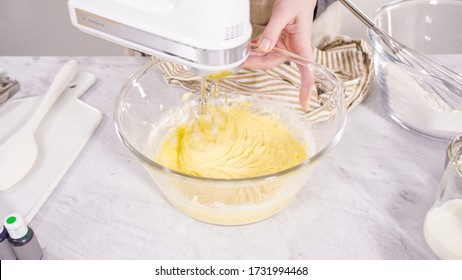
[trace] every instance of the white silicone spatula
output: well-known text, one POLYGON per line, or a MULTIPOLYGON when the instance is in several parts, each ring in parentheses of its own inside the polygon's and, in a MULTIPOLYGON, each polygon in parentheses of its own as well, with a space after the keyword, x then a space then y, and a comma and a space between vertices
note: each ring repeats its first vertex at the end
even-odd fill
POLYGON ((0 191, 4 191, 15 185, 19 181, 26 175, 35 163, 38 153, 37 143, 34 135, 43 118, 61 94, 68 86, 72 81, 76 74, 78 69, 77 61, 71 60, 62 67, 56 76, 40 104, 27 123, 22 127, 12 136, 0 145, 0 191))

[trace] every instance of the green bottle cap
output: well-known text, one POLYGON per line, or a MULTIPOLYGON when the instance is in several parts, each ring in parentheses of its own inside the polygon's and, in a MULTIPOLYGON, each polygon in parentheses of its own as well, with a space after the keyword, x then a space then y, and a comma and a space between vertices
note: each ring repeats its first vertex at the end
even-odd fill
POLYGON ((27 234, 28 230, 28 227, 21 215, 15 213, 10 215, 5 219, 4 225, 7 230, 10 237, 10 238, 14 239, 18 239, 23 237, 27 234))

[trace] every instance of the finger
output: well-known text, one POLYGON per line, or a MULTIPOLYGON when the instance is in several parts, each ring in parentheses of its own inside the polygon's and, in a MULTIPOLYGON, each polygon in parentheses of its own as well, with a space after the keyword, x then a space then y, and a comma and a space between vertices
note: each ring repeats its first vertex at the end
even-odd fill
POLYGON ((257 69, 268 70, 273 68, 289 60, 287 59, 289 58, 275 54, 269 53, 263 56, 257 55, 252 55, 248 57, 243 66, 245 68, 252 68, 257 69))
POLYGON ((297 64, 297 66, 299 69, 301 76, 301 87, 299 97, 299 101, 302 107, 302 108, 307 109, 309 108, 309 104, 310 98, 314 84, 314 77, 310 70, 306 66, 297 64))
POLYGON ((261 39, 259 43, 259 47, 262 51, 267 52, 271 50, 275 45, 278 40, 283 29, 289 24, 292 19, 293 15, 291 14, 291 10, 284 5, 276 2, 273 8, 272 14, 270 20, 264 30, 261 36, 261 39))
POLYGON ((256 44, 261 40, 261 36, 259 36, 257 37, 251 38, 251 43, 255 43, 256 44))
POLYGON ((284 41, 290 51, 310 61, 313 61, 313 55, 311 41, 311 30, 304 27, 300 27, 299 33, 291 33, 286 30, 290 28, 288 28, 283 31, 281 37, 284 41))

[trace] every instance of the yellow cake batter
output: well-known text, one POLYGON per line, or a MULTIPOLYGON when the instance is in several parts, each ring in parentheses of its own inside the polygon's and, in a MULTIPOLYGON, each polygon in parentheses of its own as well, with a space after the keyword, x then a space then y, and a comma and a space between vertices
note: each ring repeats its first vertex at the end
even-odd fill
POLYGON ((195 120, 185 123, 174 129, 164 142, 161 149, 156 157, 156 161, 162 165, 187 174, 203 177, 228 179, 237 178, 247 178, 265 175, 284 170, 300 163, 308 158, 306 150, 300 141, 294 138, 286 127, 271 117, 258 115, 249 111, 247 106, 240 104, 236 104, 228 108, 221 106, 210 106, 208 114, 199 116, 195 120))

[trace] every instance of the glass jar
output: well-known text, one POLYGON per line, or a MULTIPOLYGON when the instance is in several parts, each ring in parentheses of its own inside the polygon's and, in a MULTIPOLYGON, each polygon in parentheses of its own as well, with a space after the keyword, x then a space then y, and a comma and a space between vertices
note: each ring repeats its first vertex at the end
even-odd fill
POLYGON ((454 139, 448 149, 448 163, 437 191, 437 196, 431 208, 427 213, 424 224, 424 236, 429 246, 436 255, 442 259, 462 259, 462 132, 454 139))
POLYGON ((455 154, 458 153, 456 152, 462 149, 462 133, 460 133, 451 143, 448 147, 447 150, 445 164, 446 167, 447 165, 447 164, 455 158, 455 154))

